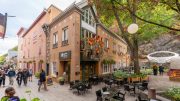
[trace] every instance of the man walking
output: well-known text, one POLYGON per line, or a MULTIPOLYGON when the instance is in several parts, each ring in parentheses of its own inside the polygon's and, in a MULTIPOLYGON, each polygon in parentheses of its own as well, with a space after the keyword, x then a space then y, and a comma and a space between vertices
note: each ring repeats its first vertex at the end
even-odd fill
POLYGON ((46 79, 46 75, 44 70, 42 68, 40 75, 40 80, 38 82, 39 86, 38 91, 40 91, 42 83, 44 86, 44 88, 47 92, 46 79))
POLYGON ((25 86, 27 86, 27 80, 29 76, 29 71, 26 69, 24 69, 23 72, 23 81, 25 86))
POLYGON ((14 78, 16 74, 14 70, 15 69, 10 68, 9 72, 8 73, 9 81, 9 85, 13 85, 14 81, 14 78))
POLYGON ((6 74, 4 68, 2 71, 2 82, 4 88, 5 86, 6 74))

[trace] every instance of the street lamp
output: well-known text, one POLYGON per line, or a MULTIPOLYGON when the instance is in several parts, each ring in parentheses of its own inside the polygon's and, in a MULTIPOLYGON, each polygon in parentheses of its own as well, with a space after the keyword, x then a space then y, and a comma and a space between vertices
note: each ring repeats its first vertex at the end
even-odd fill
POLYGON ((138 25, 135 23, 129 25, 127 31, 129 32, 127 33, 134 34, 138 31, 138 25))

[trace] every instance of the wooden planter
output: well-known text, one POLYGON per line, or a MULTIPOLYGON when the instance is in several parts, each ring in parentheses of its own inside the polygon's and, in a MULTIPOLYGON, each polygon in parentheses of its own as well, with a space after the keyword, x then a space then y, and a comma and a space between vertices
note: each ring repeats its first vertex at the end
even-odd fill
POLYGON ((131 77, 131 83, 136 82, 140 82, 140 77, 131 77))
POLYGON ((145 77, 141 77, 141 82, 144 81, 149 81, 149 77, 147 76, 145 77))

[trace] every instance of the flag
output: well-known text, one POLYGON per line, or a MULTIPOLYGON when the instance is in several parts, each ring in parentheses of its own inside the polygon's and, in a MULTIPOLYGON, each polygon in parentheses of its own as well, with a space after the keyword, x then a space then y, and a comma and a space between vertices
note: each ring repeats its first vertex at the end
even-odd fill
POLYGON ((4 15, 0 13, 0 38, 4 38, 6 30, 6 26, 7 18, 7 13, 4 14, 6 15, 4 15))

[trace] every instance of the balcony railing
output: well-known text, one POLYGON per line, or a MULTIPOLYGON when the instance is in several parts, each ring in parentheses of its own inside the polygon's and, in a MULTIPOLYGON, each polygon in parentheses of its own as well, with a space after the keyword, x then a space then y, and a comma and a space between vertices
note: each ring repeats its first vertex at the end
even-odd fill
POLYGON ((62 46, 64 46, 68 45, 68 40, 64 40, 63 42, 62 40, 62 46))
POLYGON ((53 48, 57 48, 58 47, 58 43, 54 43, 56 44, 53 44, 53 48))
POLYGON ((81 55, 80 53, 81 57, 81 61, 99 61, 100 59, 100 54, 94 53, 93 50, 84 50, 86 51, 81 51, 81 55))

